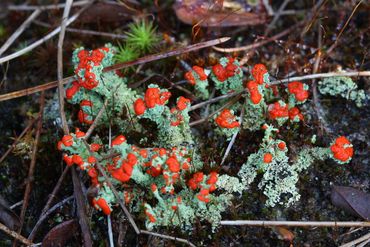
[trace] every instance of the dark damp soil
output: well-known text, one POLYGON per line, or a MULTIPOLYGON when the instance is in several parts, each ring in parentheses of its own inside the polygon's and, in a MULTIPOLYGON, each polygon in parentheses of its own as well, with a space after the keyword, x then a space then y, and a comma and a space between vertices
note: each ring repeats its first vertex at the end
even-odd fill
MULTIPOLYGON (((332 185, 352 186, 370 194, 369 129, 370 112, 368 103, 360 109, 354 103, 335 97, 317 95, 323 115, 331 133, 326 132, 318 118, 312 98, 306 104, 304 112, 307 121, 301 126, 293 126, 282 134, 292 151, 309 142, 312 135, 317 135, 318 145, 327 146, 335 136, 346 135, 352 142, 356 153, 349 165, 339 165, 331 161, 319 162, 300 175, 298 186, 302 199, 290 208, 277 207, 268 209, 264 204, 265 198, 254 182, 250 190, 234 200, 233 204, 223 215, 224 219, 319 221, 356 221, 361 220, 334 206, 330 199, 332 185)), ((315 12, 311 1, 300 0, 289 3, 286 8, 297 13, 280 16, 269 37, 285 30, 293 24, 304 20, 307 31, 298 29, 281 38, 257 49, 246 65, 265 63, 274 78, 282 78, 289 74, 295 76, 313 73, 313 66, 318 45, 318 29, 323 29, 321 47, 324 54, 340 35, 336 48, 328 55, 323 57, 319 67, 319 72, 335 71, 339 69, 362 71, 370 70, 369 53, 369 34, 368 29, 370 5, 363 2, 350 18, 354 6, 345 1, 338 3, 327 1, 315 12)), ((132 1, 141 3, 138 7, 142 16, 151 16, 158 27, 158 32, 184 44, 225 36, 233 38, 222 47, 234 47, 252 43, 263 35, 273 17, 268 17, 265 24, 233 28, 220 26, 211 28, 186 25, 177 18, 172 7, 175 1, 132 1)), ((50 116, 44 121, 26 219, 22 232, 24 236, 28 236, 39 216, 64 167, 55 145, 62 134, 58 121, 59 115, 50 116)), ((25 55, 0 66, 0 95, 57 80, 57 38, 53 38, 25 55)), ((210 246, 289 246, 289 242, 280 240, 276 229, 252 227, 221 227, 212 233, 209 224, 197 223, 191 235, 183 234, 177 229, 162 229, 166 234, 187 238, 197 245, 210 246)), ((22 201, 30 162, 33 139, 31 134, 28 139, 22 139, 22 144, 0 164, 0 194, 10 205, 22 201)), ((31 118, 37 114, 39 105, 39 93, 28 96, 0 102, 0 153, 4 154, 13 141, 27 125, 31 118)), ((178 59, 182 59, 191 64, 210 66, 219 55, 211 47, 196 52, 143 65, 143 70, 152 71, 163 76, 155 79, 157 83, 168 87, 167 79, 175 82, 183 80, 183 70, 178 59)), ((335 246, 366 234, 364 229, 348 236, 346 228, 295 228, 288 228, 295 235, 293 246, 335 246)), ((240 133, 221 171, 235 175, 248 155, 256 151, 263 135, 261 131, 251 132, 245 131, 240 133)), ((96 48, 108 42, 116 45, 121 40, 104 37, 67 32, 64 44, 64 76, 72 75, 70 56, 73 49, 81 45, 90 48, 96 48)), ((32 24, 11 47, 6 54, 11 53, 37 40, 59 24, 63 10, 50 10, 42 13, 37 20, 50 24, 50 28, 32 24)), ((214 137, 211 124, 203 124, 195 127, 198 137, 203 160, 221 162, 223 153, 229 142, 214 137)), ((137 237, 120 212, 115 212, 112 217, 114 235, 124 232, 124 246, 177 246, 178 242, 168 242, 143 236, 137 237)), ((96 19, 83 16, 70 27, 77 29, 95 30, 102 32, 122 34, 135 16, 127 18, 96 19)), ((0 45, 23 23, 31 12, 19 11, 7 11, 0 15, 0 45)), ((73 200, 58 209, 40 227, 35 242, 40 242, 52 226, 76 216, 76 206, 73 200)), ((96 246, 108 246, 106 219, 95 214, 90 219, 93 236, 96 246)), ((68 174, 54 200, 58 202, 73 194, 72 178, 68 174)), ((369 77, 353 78, 357 85, 369 94, 370 88, 369 77)), ((67 246, 81 246, 81 235, 77 234, 68 242, 67 246)), ((11 241, 7 235, 0 233, 0 246, 11 246, 11 241)), ((251 8, 243 0, 225 1, 245 8, 251 8)), ((31 0, 28 4, 53 4, 59 1, 49 0, 41 1, 31 0)), ((131 82, 143 80, 146 75, 132 73, 131 82)), ((46 92, 47 102, 55 101, 53 89, 46 92)), ((278 10, 283 1, 273 1, 273 10, 278 10)), ((264 7, 250 9, 259 14, 265 13, 264 7)), ((3 4, 16 5, 24 2, 7 0, 3 4)), ((191 115, 193 120, 199 119, 199 111, 191 115)), ((143 218, 136 217, 137 223, 143 227, 143 218)), ((240 52, 231 54, 242 58, 246 53, 240 52)), ((175 96, 182 95, 181 91, 172 90, 175 96)), ((20 205, 13 210, 16 214, 20 214, 20 205)), ((82 180, 88 188, 87 178, 82 175, 82 180)), ((195 4, 213 1, 194 0, 195 4)), ((165 51, 167 45, 161 45, 160 50, 165 51)))

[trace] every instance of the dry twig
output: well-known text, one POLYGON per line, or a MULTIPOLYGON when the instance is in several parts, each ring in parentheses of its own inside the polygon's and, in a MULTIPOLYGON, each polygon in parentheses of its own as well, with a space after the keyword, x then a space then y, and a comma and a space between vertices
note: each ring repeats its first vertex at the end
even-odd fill
POLYGON ((10 236, 11 236, 16 239, 23 243, 24 244, 28 246, 33 245, 33 243, 21 235, 16 232, 11 230, 7 227, 1 223, 0 224, 0 230, 1 230, 10 236))
POLYGON ((0 57, 10 46, 23 32, 32 22, 35 18, 37 18, 42 11, 40 9, 36 9, 22 24, 7 40, 1 47, 0 50, 0 57))
POLYGON ((370 227, 370 222, 365 222, 343 221, 274 221, 252 220, 239 220, 231 221, 225 220, 220 222, 221 225, 238 226, 257 226, 264 227, 279 226, 283 226, 290 227, 288 226, 301 227, 335 227, 333 228, 342 227, 370 227))

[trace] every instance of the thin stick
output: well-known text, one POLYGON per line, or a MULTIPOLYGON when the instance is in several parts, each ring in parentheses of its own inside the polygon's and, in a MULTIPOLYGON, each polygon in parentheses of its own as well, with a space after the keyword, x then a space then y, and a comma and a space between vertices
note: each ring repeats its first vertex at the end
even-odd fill
POLYGON ((345 24, 341 30, 340 31, 334 42, 329 48, 327 51, 327 54, 331 53, 335 48, 336 47, 339 40, 345 29, 349 23, 353 16, 356 11, 363 1, 364 0, 360 0, 359 2, 354 8, 351 14, 347 20, 345 24))
POLYGON ((106 107, 107 107, 108 101, 109 98, 107 98, 104 103, 102 107, 99 111, 96 117, 86 133, 84 137, 85 140, 87 140, 90 136, 96 127, 98 122, 99 122, 101 117, 102 117, 106 107))
MULTIPOLYGON (((224 155, 222 159, 222 161, 220 165, 222 166, 226 159, 228 155, 231 150, 232 147, 235 142, 237 136, 240 131, 241 127, 242 127, 243 121, 244 116, 245 108, 243 107, 241 112, 239 122, 240 126, 237 131, 237 132, 233 134, 232 138, 229 143, 224 155)), ((246 103, 246 99, 248 98, 245 98, 245 105, 246 103)))
POLYGON ((226 220, 220 222, 221 225, 242 226, 256 226, 265 227, 278 226, 282 226, 309 227, 362 227, 370 227, 370 222, 364 222, 342 221, 272 221, 250 220, 238 220, 232 221, 226 220))
POLYGON ((245 51, 257 48, 269 43, 291 33, 293 29, 297 28, 298 24, 303 24, 301 23, 297 23, 297 24, 273 36, 259 42, 239 47, 229 48, 222 48, 214 46, 212 48, 217 51, 225 53, 232 53, 241 51, 245 51))
MULTIPOLYGON (((111 189, 118 202, 125 214, 135 231, 139 236, 140 232, 140 231, 134 220, 131 215, 124 203, 118 192, 112 184, 109 177, 108 176, 105 171, 102 167, 99 162, 96 162, 96 166, 105 179, 105 181, 110 189, 111 189)), ((85 139, 82 140, 89 151, 89 146, 85 139)), ((92 154, 91 150, 90 153, 92 154)))
MULTIPOLYGON (((42 211, 38 220, 39 221, 41 217, 43 217, 44 214, 47 213, 53 200, 56 196, 57 192, 58 192, 63 180, 68 172, 70 167, 68 166, 66 166, 66 167, 63 171, 62 175, 59 178, 57 183, 52 192, 49 196, 48 200, 45 206, 42 211)), ((37 231, 36 224, 28 237, 29 240, 33 241, 37 231)))
POLYGON ((204 106, 210 104, 217 102, 223 99, 225 99, 241 94, 241 92, 232 92, 234 93, 230 93, 216 97, 211 99, 197 104, 190 107, 189 112, 195 110, 204 106))
POLYGON ((28 238, 31 242, 32 241, 39 227, 44 221, 47 217, 57 209, 69 201, 75 198, 74 197, 73 195, 64 199, 60 202, 56 204, 46 212, 40 217, 35 225, 32 230, 28 238))
POLYGON ((275 25, 281 15, 282 11, 284 10, 286 6, 290 1, 291 0, 284 0, 284 1, 280 6, 278 10, 275 14, 273 19, 269 24, 264 33, 266 34, 264 35, 267 35, 275 25))
POLYGON ((65 34, 66 22, 67 21, 73 0, 67 0, 66 3, 63 14, 60 30, 58 44, 57 60, 57 64, 58 88, 59 103, 61 120, 62 120, 62 127, 64 131, 65 134, 69 134, 69 129, 66 118, 64 108, 64 97, 63 76, 63 46, 64 38, 65 34))
POLYGON ((1 223, 0 224, 0 230, 1 230, 7 234, 18 240, 24 244, 28 246, 33 245, 33 243, 21 235, 16 232, 11 230, 7 227, 1 223))
MULTIPOLYGON (((24 223, 25 214, 28 206, 30 195, 32 187, 32 183, 34 179, 34 172, 36 163, 36 159, 38 150, 38 145, 39 143, 42 126, 43 116, 45 101, 45 93, 43 92, 41 93, 40 102, 40 107, 38 117, 38 121, 36 129, 35 140, 33 147, 31 161, 28 173, 28 177, 26 186, 23 199, 23 204, 21 209, 20 218, 20 222, 21 227, 19 228, 18 233, 20 233, 22 229, 22 227, 24 223)), ((16 240, 14 243, 13 241, 13 246, 16 245, 16 240)))
POLYGON ((31 128, 35 122, 39 118, 35 118, 30 121, 26 127, 21 133, 14 141, 13 143, 8 149, 2 156, 0 159, 0 165, 3 162, 10 152, 14 149, 17 144, 23 137, 31 128))
POLYGON ((140 230, 140 233, 154 236, 164 238, 164 239, 168 239, 183 243, 187 244, 192 247, 197 247, 189 241, 185 239, 181 238, 174 237, 167 235, 156 233, 144 230, 140 230))
POLYGON ((135 60, 122 63, 120 63, 107 67, 103 69, 103 72, 106 72, 125 68, 154 61, 186 53, 204 48, 220 44, 230 40, 230 37, 224 37, 220 38, 203 42, 176 49, 174 50, 162 53, 159 53, 142 57, 135 60))
POLYGON ((110 244, 110 247, 114 247, 113 235, 112 228, 112 224, 110 215, 107 215, 108 231, 109 240, 110 244))
MULTIPOLYGON (((187 52, 193 51, 225 42, 231 38, 223 37, 225 38, 221 38, 192 45, 184 48, 180 48, 175 50, 163 53, 156 54, 140 58, 136 60, 127 63, 112 65, 116 67, 111 66, 104 69, 104 72, 108 72, 117 69, 129 67, 135 65, 153 61, 173 56, 187 52)), ((32 94, 38 92, 50 89, 55 87, 59 84, 56 80, 45 84, 34 87, 13 92, 1 95, 0 96, 0 101, 8 100, 32 94)), ((63 84, 73 81, 73 77, 72 76, 63 79, 63 84)))
MULTIPOLYGON (((68 32, 74 33, 85 34, 90 35, 107 37, 115 39, 123 39, 127 38, 127 35, 121 34, 116 34, 105 32, 101 32, 92 30, 69 28, 64 29, 68 32)), ((39 21, 35 20, 34 23, 37 25, 50 28, 53 25, 39 21)))
MULTIPOLYGON (((62 27, 55 28, 52 32, 40 39, 26 47, 18 51, 7 56, 3 57, 0 58, 0 64, 9 61, 22 55, 34 49, 35 48, 48 40, 53 37, 60 32, 61 28, 62 27)), ((66 26, 67 26, 74 22, 79 16, 89 5, 86 5, 86 6, 82 8, 74 15, 66 21, 66 26)))
POLYGON ((369 239, 370 239, 370 233, 367 234, 359 238, 347 243, 340 246, 341 247, 350 247, 354 246, 359 243, 363 242, 369 239))
POLYGON ((36 9, 22 24, 22 25, 18 27, 18 28, 8 39, 2 46, 0 49, 0 57, 10 46, 23 32, 31 23, 42 11, 40 9, 36 9))
MULTIPOLYGON (((47 10, 64 8, 67 5, 63 3, 59 4, 47 5, 38 5, 40 6, 34 5, 11 5, 7 7, 9 9, 7 10, 16 11, 31 11, 39 9, 42 10, 47 10)), ((88 1, 90 0, 84 0, 80 1, 74 2, 72 6, 82 6, 90 2, 88 1)))
POLYGON ((353 72, 333 72, 323 73, 313 74, 297 77, 293 77, 285 79, 279 80, 271 81, 270 85, 275 85, 288 82, 295 81, 309 80, 311 79, 324 78, 341 76, 354 77, 359 76, 357 77, 363 76, 365 77, 370 76, 370 71, 357 71, 353 72))
POLYGON ((86 213, 85 198, 84 198, 82 189, 79 177, 76 172, 75 167, 72 167, 71 172, 72 170, 72 178, 74 190, 74 196, 76 200, 77 208, 77 213, 79 221, 79 223, 83 237, 84 241, 84 245, 85 247, 89 247, 93 246, 92 238, 91 233, 88 222, 86 213))

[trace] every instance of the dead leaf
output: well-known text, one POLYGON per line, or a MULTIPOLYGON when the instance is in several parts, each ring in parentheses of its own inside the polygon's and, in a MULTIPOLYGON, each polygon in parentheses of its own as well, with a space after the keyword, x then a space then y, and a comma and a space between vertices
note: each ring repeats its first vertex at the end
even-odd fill
POLYGON ((236 26, 257 25, 265 23, 266 18, 264 14, 258 13, 259 14, 248 12, 240 12, 232 11, 220 8, 220 4, 212 5, 211 7, 204 4, 200 1, 178 1, 173 7, 179 20, 187 24, 191 25, 198 24, 199 26, 210 27, 225 27, 236 26))
POLYGON ((131 20, 133 15, 135 12, 131 9, 119 4, 115 3, 110 3, 98 2, 94 4, 81 14, 78 20, 84 24, 95 23, 107 23, 118 22, 127 20, 131 20))
POLYGON ((9 207, 8 204, 3 197, 0 196, 0 222, 7 226, 8 228, 12 230, 16 230, 19 229, 20 225, 20 220, 17 214, 12 211, 9 207))
POLYGON ((75 234, 78 231, 79 227, 78 221, 75 219, 71 219, 73 220, 66 221, 52 228, 43 239, 42 244, 43 247, 54 247, 65 246, 65 245, 69 239, 70 240, 75 234))
POLYGON ((280 240, 283 240, 288 242, 292 242, 294 239, 295 235, 289 230, 287 228, 281 227, 277 226, 279 227, 273 227, 273 229, 277 235, 280 240))
POLYGON ((365 193, 361 191, 350 187, 342 186, 333 186, 331 193, 331 200, 333 205, 340 208, 349 213, 355 215, 364 219, 368 221, 370 220, 370 194, 365 193))

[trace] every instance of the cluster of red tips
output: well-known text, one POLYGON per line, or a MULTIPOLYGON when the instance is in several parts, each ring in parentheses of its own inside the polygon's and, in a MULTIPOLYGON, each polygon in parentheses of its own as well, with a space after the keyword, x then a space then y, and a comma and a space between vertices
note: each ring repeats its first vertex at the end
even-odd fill
POLYGON ((288 91, 289 93, 294 95, 296 100, 300 102, 304 102, 309 96, 309 91, 304 89, 304 85, 302 82, 298 82, 296 81, 288 84, 288 91))
POLYGON ((224 82, 226 80, 230 77, 234 76, 238 67, 238 66, 234 64, 235 59, 230 57, 228 58, 228 62, 224 68, 221 64, 217 64, 212 67, 212 70, 215 75, 220 82, 224 82))
POLYGON ((120 145, 126 141, 126 140, 125 136, 121 135, 118 136, 112 140, 112 141, 111 145, 113 146, 120 145))
POLYGON ((278 148, 281 150, 285 150, 286 146, 285 142, 281 141, 283 142, 278 143, 278 148))
POLYGON ((144 99, 140 98, 135 101, 134 104, 134 108, 136 115, 140 115, 144 114, 145 110, 148 108, 153 108, 157 105, 163 105, 167 102, 171 95, 171 93, 166 91, 162 92, 159 88, 155 87, 147 89, 145 94, 144 99))
POLYGON ((252 69, 251 73, 252 73, 253 78, 254 78, 256 83, 260 85, 262 85, 264 82, 264 75, 268 72, 265 66, 266 65, 260 64, 256 64, 252 69))
POLYGON ((196 84, 196 80, 194 76, 193 72, 195 72, 197 76, 198 76, 201 81, 203 81, 207 79, 207 75, 205 73, 203 68, 198 66, 193 66, 191 70, 186 73, 184 77, 191 85, 195 85, 196 84))
POLYGON ((105 199, 103 198, 95 199, 95 197, 92 201, 93 207, 97 209, 101 209, 105 215, 110 215, 112 211, 105 199))
POLYGON ((80 122, 80 123, 84 123, 89 125, 93 123, 93 119, 92 116, 91 116, 87 113, 92 111, 92 108, 93 104, 91 101, 87 100, 82 100, 80 104, 80 108, 81 108, 79 112, 78 113, 78 118, 80 122))
POLYGON ((155 223, 156 222, 156 218, 149 212, 147 211, 149 210, 145 210, 145 214, 146 214, 148 218, 151 223, 155 223))
POLYGON ((92 71, 93 66, 97 66, 100 65, 105 56, 103 52, 104 51, 108 52, 110 48, 104 47, 97 49, 90 52, 85 50, 81 50, 77 55, 79 59, 79 62, 75 71, 75 74, 79 76, 79 85, 89 90, 90 90, 98 86, 98 81, 96 80, 96 76, 92 71), (80 71, 84 71, 84 76, 80 77, 79 73, 80 71))
POLYGON ((112 177, 119 181, 124 182, 126 182, 130 180, 134 167, 135 166, 137 162, 137 158, 133 153, 129 153, 127 156, 126 160, 122 161, 122 163, 120 167, 111 171, 112 177))
POLYGON ((269 116, 271 119, 284 118, 289 116, 288 110, 288 106, 286 105, 281 105, 280 102, 276 102, 272 104, 271 103, 268 107, 268 110, 269 116))
POLYGON ((290 109, 289 110, 289 116, 290 120, 294 120, 297 116, 301 122, 304 118, 302 114, 299 109, 300 108, 294 107, 290 109))
POLYGON ((72 84, 72 86, 67 89, 66 90, 66 98, 69 100, 71 100, 75 94, 79 91, 80 87, 79 83, 77 82, 79 81, 73 81, 72 84))
POLYGON ((351 143, 346 137, 343 136, 339 136, 331 146, 330 148, 333 154, 333 157, 338 160, 345 163, 350 161, 353 155, 354 151, 353 147, 351 143))
POLYGON ((240 126, 240 125, 238 121, 236 121, 236 118, 229 109, 224 109, 220 114, 215 120, 216 124, 222 128, 236 128, 240 126))
POLYGON ((253 104, 259 104, 262 98, 262 96, 260 92, 259 91, 258 86, 259 84, 255 81, 249 81, 247 84, 247 88, 250 94, 250 98, 253 104))
POLYGON ((203 181, 205 176, 202 172, 198 172, 192 175, 194 176, 188 181, 188 184, 189 188, 193 190, 200 189, 199 193, 195 197, 200 201, 207 203, 210 201, 209 196, 209 194, 215 190, 216 189, 216 185, 215 185, 218 179, 218 175, 217 172, 211 172, 208 177, 208 178, 204 184, 203 181))
POLYGON ((182 111, 186 109, 190 103, 190 99, 188 99, 182 96, 180 96, 177 102, 177 109, 180 111, 182 111))

